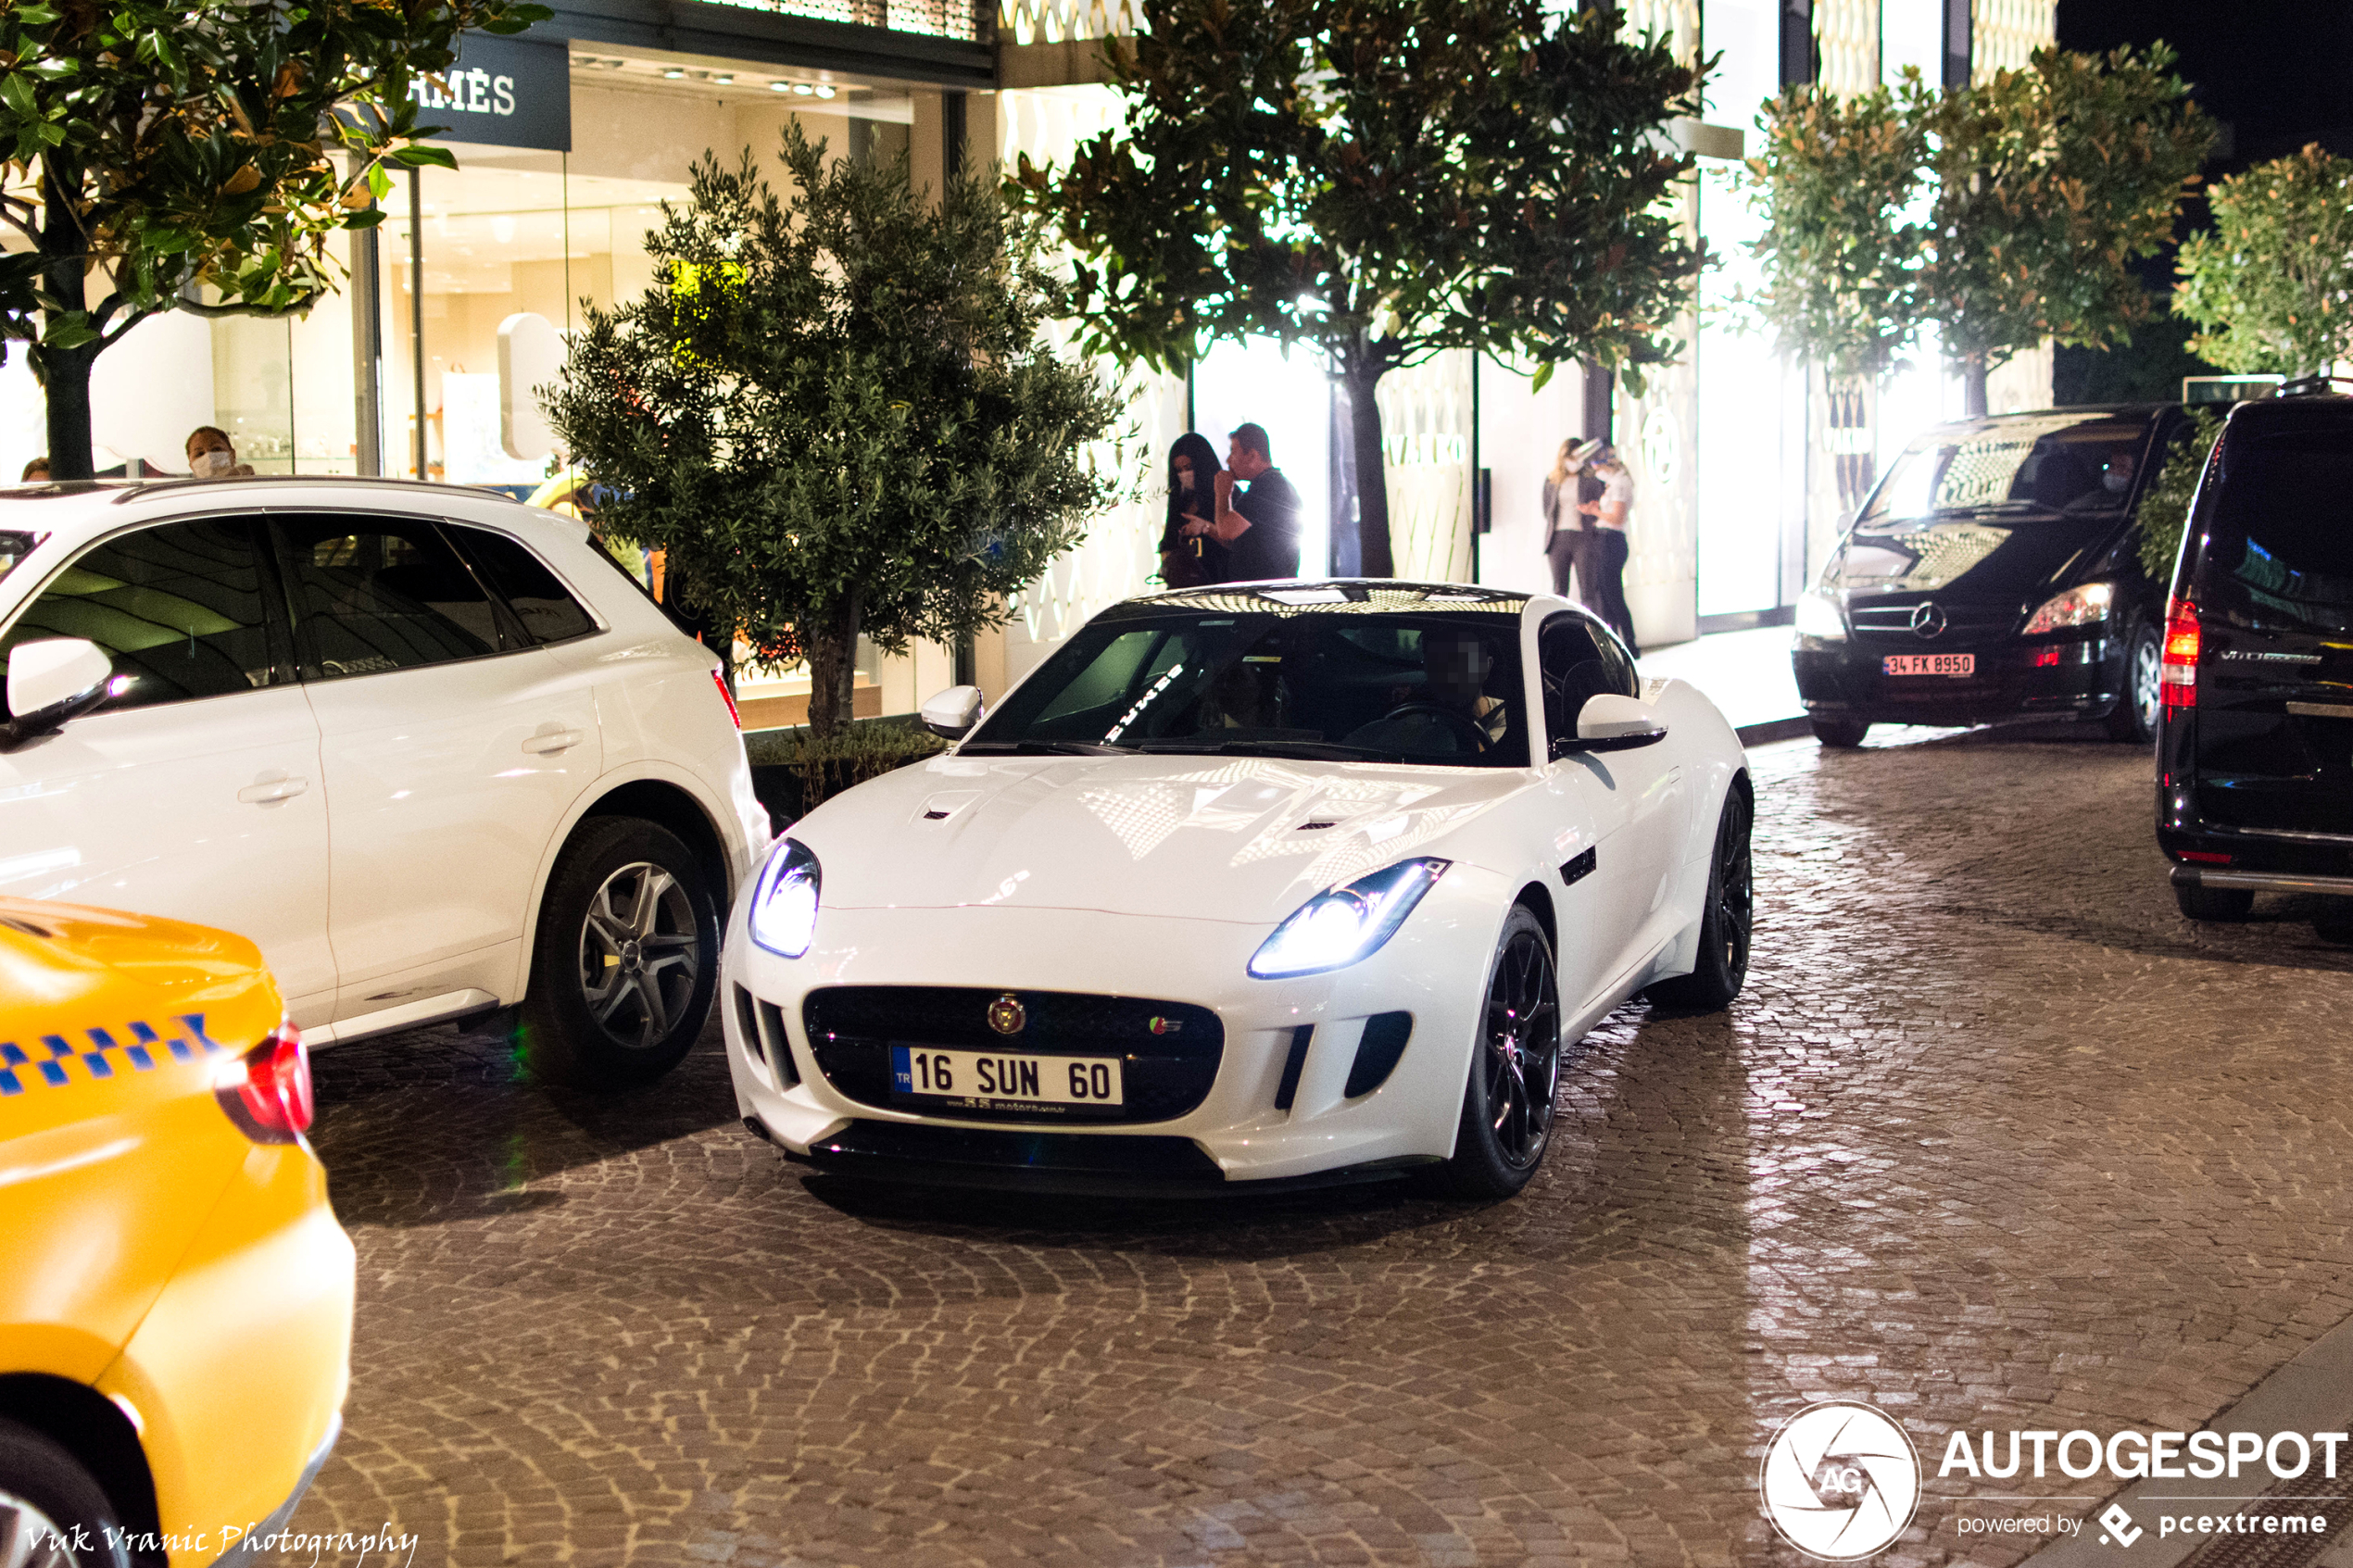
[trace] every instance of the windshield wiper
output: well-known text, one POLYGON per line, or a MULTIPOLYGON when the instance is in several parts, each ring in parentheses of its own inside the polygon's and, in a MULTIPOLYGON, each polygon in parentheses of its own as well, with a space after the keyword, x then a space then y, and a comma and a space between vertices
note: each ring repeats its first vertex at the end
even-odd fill
POLYGON ((1243 754, 1320 760, 1360 760, 1404 762, 1404 754, 1336 743, 1287 740, 1242 740, 1222 741, 1166 741, 1144 743, 1140 749, 1149 753, 1201 755, 1243 754))
POLYGON ((1137 748, 1119 745, 1067 740, 1046 740, 1026 739, 1019 741, 1000 742, 970 742, 960 747, 960 754, 984 753, 1024 755, 1054 755, 1113 756, 1132 754, 1137 748))

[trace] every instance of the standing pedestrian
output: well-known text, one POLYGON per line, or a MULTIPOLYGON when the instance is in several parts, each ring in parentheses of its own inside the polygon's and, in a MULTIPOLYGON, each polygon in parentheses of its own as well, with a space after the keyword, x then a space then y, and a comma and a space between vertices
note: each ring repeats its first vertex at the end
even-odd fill
POLYGON ((1169 454, 1167 517, 1159 546, 1163 582, 1171 589, 1202 586, 1224 581, 1231 575, 1227 548, 1211 534, 1211 515, 1216 510, 1216 483, 1224 474, 1209 440, 1190 431, 1177 437, 1169 454), (1188 524, 1202 524, 1197 532, 1188 524))
POLYGON ((1572 568, 1577 572, 1579 588, 1591 571, 1582 562, 1594 530, 1591 519, 1579 509, 1579 502, 1598 499, 1601 486, 1585 472, 1590 447, 1574 435, 1562 443, 1555 461, 1541 487, 1541 508, 1547 530, 1543 551, 1550 568, 1555 595, 1569 597, 1572 568))
POLYGON ((249 464, 239 463, 229 433, 217 426, 198 426, 187 438, 185 452, 195 478, 218 478, 250 476, 256 471, 249 464))
POLYGON ((1253 421, 1240 425, 1230 433, 1226 472, 1215 476, 1216 512, 1214 522, 1186 522, 1182 531, 1186 537, 1213 536, 1229 551, 1227 581, 1244 582, 1295 578, 1299 571, 1301 500, 1297 491, 1272 462, 1267 433, 1253 421), (1247 484, 1248 490, 1236 493, 1236 482, 1247 484))
POLYGON ((1629 652, 1639 656, 1631 616, 1624 595, 1622 578, 1629 552, 1627 530, 1633 495, 1633 480, 1615 448, 1604 442, 1597 445, 1589 460, 1603 487, 1598 500, 1579 505, 1594 521, 1594 533, 1587 558, 1592 568, 1590 576, 1581 562, 1579 571, 1581 602, 1612 627, 1624 641, 1629 652))

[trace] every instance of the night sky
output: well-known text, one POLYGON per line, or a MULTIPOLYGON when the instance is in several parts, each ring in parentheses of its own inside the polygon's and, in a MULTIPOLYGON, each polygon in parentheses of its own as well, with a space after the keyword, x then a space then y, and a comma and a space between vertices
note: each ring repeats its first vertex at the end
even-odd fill
POLYGON ((2057 40, 2064 47, 2090 51, 2165 40, 2181 55, 2179 69, 2205 109, 2232 127, 2233 145, 2209 167, 2209 173, 2228 173, 2256 161, 2290 153, 2315 140, 2342 156, 2353 156, 2353 0, 2058 0, 2057 40))

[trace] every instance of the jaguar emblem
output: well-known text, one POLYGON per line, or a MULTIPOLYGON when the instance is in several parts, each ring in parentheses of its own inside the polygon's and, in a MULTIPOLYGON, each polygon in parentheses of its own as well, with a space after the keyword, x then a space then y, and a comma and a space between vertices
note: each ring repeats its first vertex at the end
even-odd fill
POLYGON ((1026 1009, 1016 997, 1009 993, 999 997, 989 1005, 986 1015, 988 1024, 998 1035, 1009 1036, 1023 1033, 1027 1022, 1026 1009))
POLYGON ((1947 617, 1941 608, 1933 602, 1924 602, 1915 608, 1909 620, 1910 628, 1916 635, 1924 640, 1932 639, 1942 634, 1947 628, 1947 617))

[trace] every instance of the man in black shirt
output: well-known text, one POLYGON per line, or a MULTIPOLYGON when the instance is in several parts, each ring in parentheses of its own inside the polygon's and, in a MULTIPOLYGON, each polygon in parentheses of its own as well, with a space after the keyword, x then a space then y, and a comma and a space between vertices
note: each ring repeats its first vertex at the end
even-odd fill
POLYGON ((1267 433, 1256 423, 1244 423, 1230 433, 1227 472, 1216 476, 1217 508, 1214 522, 1186 524, 1185 533, 1208 532, 1227 547, 1228 565, 1225 580, 1238 582, 1294 578, 1299 574, 1301 497, 1286 477, 1272 465, 1267 433), (1234 483, 1247 483, 1247 490, 1235 494, 1234 483))

